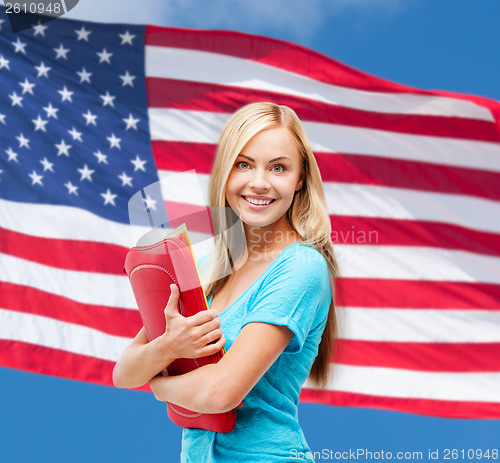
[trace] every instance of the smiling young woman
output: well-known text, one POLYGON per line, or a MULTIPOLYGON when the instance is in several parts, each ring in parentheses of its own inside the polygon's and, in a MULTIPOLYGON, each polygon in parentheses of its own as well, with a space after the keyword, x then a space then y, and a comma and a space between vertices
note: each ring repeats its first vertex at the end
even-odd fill
MULTIPOLYGON (((244 402, 237 410, 237 424, 233 431, 224 434, 198 429, 184 429, 181 460, 185 462, 294 462, 292 450, 299 452, 310 451, 297 419, 297 407, 301 387, 307 378, 320 387, 327 382, 337 323, 333 294, 337 266, 330 238, 330 224, 319 171, 301 122, 291 108, 270 103, 255 103, 242 108, 229 119, 222 132, 210 182, 210 199, 216 244, 214 253, 200 265, 210 311, 202 319, 199 313, 195 320, 167 317, 167 329, 162 341, 148 343, 144 334, 139 334, 115 367, 115 382, 122 387, 135 387, 147 377, 152 378, 178 356, 196 355, 193 345, 219 349, 224 342, 227 352, 219 363, 202 367, 187 374, 174 377, 156 376, 149 382, 157 400, 167 401, 198 412, 215 413, 229 410, 244 402), (228 209, 243 222, 245 236, 241 243, 234 233, 228 209), (216 344, 208 344, 220 337, 216 344)), ((178 292, 174 291, 167 307, 177 305, 178 292)))

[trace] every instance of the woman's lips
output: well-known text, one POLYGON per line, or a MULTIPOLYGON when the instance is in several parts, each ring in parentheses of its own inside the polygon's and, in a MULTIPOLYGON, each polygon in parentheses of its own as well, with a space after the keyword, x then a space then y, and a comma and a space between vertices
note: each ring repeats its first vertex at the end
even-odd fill
POLYGON ((245 202, 247 206, 251 208, 256 210, 260 210, 264 209, 268 207, 276 201, 276 199, 271 199, 269 203, 267 204, 254 204, 249 201, 246 197, 242 195, 242 198, 245 202))

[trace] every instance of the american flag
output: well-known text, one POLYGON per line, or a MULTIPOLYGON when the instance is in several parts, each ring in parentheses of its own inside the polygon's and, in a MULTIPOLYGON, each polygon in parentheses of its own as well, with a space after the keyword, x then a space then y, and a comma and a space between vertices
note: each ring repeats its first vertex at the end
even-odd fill
POLYGON ((482 97, 413 89, 370 76, 313 51, 279 40, 231 32, 99 24, 59 19, 16 34, 10 33, 4 12, 0 14, 0 163, 0 364, 7 367, 109 385, 115 360, 141 326, 135 302, 122 268, 130 237, 127 202, 136 191, 173 173, 196 169, 206 188, 220 129, 231 113, 249 102, 270 101, 292 107, 303 121, 321 170, 342 277, 336 283, 345 323, 335 360, 335 375, 326 390, 316 390, 306 383, 300 399, 338 405, 372 407, 445 417, 500 418, 500 104, 482 97))

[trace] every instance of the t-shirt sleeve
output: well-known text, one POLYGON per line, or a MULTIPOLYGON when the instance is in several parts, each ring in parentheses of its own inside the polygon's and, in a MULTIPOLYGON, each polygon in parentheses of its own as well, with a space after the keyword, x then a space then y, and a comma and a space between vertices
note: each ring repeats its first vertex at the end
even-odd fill
POLYGON ((284 351, 288 353, 293 353, 301 350, 309 332, 315 327, 325 321, 331 299, 331 291, 328 267, 322 255, 316 250, 308 250, 301 253, 293 253, 274 267, 264 280, 254 300, 249 302, 248 312, 243 321, 243 325, 254 322, 261 322, 288 327, 295 334, 289 344, 284 351))

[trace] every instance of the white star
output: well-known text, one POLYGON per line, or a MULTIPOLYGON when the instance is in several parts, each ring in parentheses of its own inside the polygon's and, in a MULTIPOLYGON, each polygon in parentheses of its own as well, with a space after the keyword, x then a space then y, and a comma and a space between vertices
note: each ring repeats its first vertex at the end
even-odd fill
POLYGON ((122 86, 124 86, 129 85, 133 87, 133 81, 136 77, 129 74, 128 70, 127 70, 125 75, 121 76, 119 76, 122 81, 123 81, 122 86))
POLYGON ((25 136, 21 133, 15 138, 19 141, 20 145, 19 148, 25 147, 29 149, 30 149, 29 144, 30 140, 24 137, 25 136))
POLYGON ((73 126, 72 129, 73 130, 68 130, 68 133, 72 136, 73 140, 77 140, 81 142, 82 142, 82 133, 77 131, 73 126))
POLYGON ((65 141, 62 139, 60 144, 55 144, 55 145, 58 149, 58 156, 63 155, 69 157, 69 149, 73 147, 70 145, 66 145, 65 141))
POLYGON ((118 196, 116 194, 112 194, 109 188, 108 188, 106 192, 107 193, 102 193, 101 195, 104 199, 104 205, 108 204, 112 204, 114 207, 115 205, 114 199, 118 196))
POLYGON ((127 43, 131 45, 133 45, 132 40, 137 36, 135 35, 131 35, 128 30, 123 34, 119 34, 119 35, 122 40, 121 45, 123 45, 127 43))
POLYGON ((106 63, 111 64, 110 59, 110 57, 114 54, 112 53, 107 52, 106 48, 103 48, 103 51, 99 53, 98 51, 97 54, 100 58, 100 59, 99 63, 108 62, 106 63))
POLYGON ((6 115, 5 115, 1 113, 0 114, 0 123, 4 124, 5 126, 5 121, 6 115))
POLYGON ((69 180, 68 182, 63 185, 68 188, 68 194, 74 194, 78 196, 78 191, 77 193, 78 187, 74 186, 69 180))
POLYGON ((130 112, 128 119, 123 119, 123 121, 127 124, 126 126, 126 130, 128 130, 131 128, 133 128, 135 130, 137 130, 137 124, 139 121, 139 119, 137 119, 133 118, 132 114, 130 112))
POLYGON ((8 160, 9 162, 13 160, 13 161, 18 162, 19 162, 17 159, 18 154, 13 151, 11 147, 4 151, 6 152, 8 156, 8 160))
POLYGON ((0 170, 0 176, 3 172, 3 170, 0 170))
POLYGON ((71 102, 72 102, 72 96, 74 92, 69 91, 66 87, 67 86, 64 86, 63 90, 59 90, 58 93, 60 93, 62 97, 62 102, 66 101, 67 100, 71 102))
POLYGON ((10 96, 9 94, 9 98, 11 98, 12 102, 11 106, 15 106, 17 105, 21 107, 22 107, 22 103, 23 97, 19 96, 18 96, 16 92, 13 92, 10 96))
POLYGON ((43 166, 44 167, 44 171, 48 170, 52 172, 54 172, 53 167, 53 163, 49 162, 45 156, 43 160, 40 160, 40 162, 43 166))
POLYGON ((34 26, 33 27, 34 32, 34 36, 41 35, 44 37, 45 37, 45 31, 48 27, 41 24, 41 22, 39 22, 38 25, 34 26))
POLYGON ((92 180, 91 175, 96 171, 94 170, 90 170, 87 165, 86 163, 82 169, 77 169, 79 173, 80 171, 81 176, 80 181, 82 181, 86 179, 92 182, 92 180))
POLYGON ((128 177, 125 172, 121 172, 123 173, 117 177, 122 181, 122 186, 132 186, 132 177, 128 177))
POLYGON ((101 152, 99 149, 98 151, 93 154, 97 157, 99 163, 104 162, 102 163, 108 164, 107 160, 107 156, 102 153, 101 152))
POLYGON ((88 38, 92 31, 88 31, 82 26, 83 27, 79 30, 75 30, 75 32, 78 36, 78 37, 77 41, 84 40, 88 42, 89 41, 88 38))
POLYGON ((129 161, 133 164, 134 164, 134 172, 138 170, 141 170, 145 172, 145 170, 144 165, 145 165, 147 161, 140 159, 138 155, 137 155, 135 160, 133 160, 129 161))
POLYGON ((148 194, 144 200, 145 207, 148 209, 152 210, 156 210, 156 206, 157 200, 152 199, 150 195, 148 194))
POLYGON ((4 67, 10 70, 9 61, 10 63, 10 61, 4 58, 3 55, 0 55, 0 69, 4 68, 4 67))
POLYGON ((20 53, 26 54, 25 47, 28 45, 25 43, 21 42, 19 36, 17 40, 14 44, 14 42, 11 43, 14 45, 15 49, 15 53, 22 52, 20 53))
POLYGON ((91 124, 95 126, 97 125, 96 123, 97 115, 93 115, 89 109, 86 114, 82 114, 82 115, 86 120, 86 125, 87 125, 91 124))
POLYGON ((39 130, 41 130, 44 132, 46 132, 45 126, 48 122, 48 120, 43 120, 39 114, 38 117, 38 118, 31 121, 35 124, 35 132, 39 130))
POLYGON ((34 94, 33 89, 36 85, 37 84, 31 83, 29 82, 27 78, 26 78, 24 82, 19 82, 19 85, 23 87, 23 90, 22 94, 29 93, 33 95, 34 94))
POLYGON ((42 186, 43 186, 42 180, 43 178, 43 176, 39 175, 34 169, 33 172, 29 174, 28 174, 30 178, 31 176, 32 181, 32 185, 38 184, 42 186))
POLYGON ((100 98, 103 99, 103 107, 107 106, 108 104, 114 107, 114 105, 113 100, 117 97, 109 95, 109 90, 108 92, 107 90, 105 95, 100 95, 100 98))
POLYGON ((2 23, 6 20, 0 19, 0 20, 0 30, 2 30, 2 23))
POLYGON ((43 108, 47 113, 47 116, 48 118, 53 117, 56 119, 57 119, 57 115, 56 113, 60 110, 57 108, 53 107, 51 103, 50 102, 48 106, 43 108))
POLYGON ((59 47, 59 48, 55 49, 57 48, 52 49, 56 52, 56 60, 60 58, 67 60, 67 53, 71 50, 69 49, 65 49, 62 43, 61 43, 59 47))
POLYGON ((120 139, 116 137, 115 136, 113 132, 110 137, 106 137, 107 139, 110 143, 110 148, 112 148, 116 147, 119 149, 121 149, 120 142, 121 144, 121 139, 120 139))
POLYGON ((92 73, 87 72, 85 68, 82 68, 82 71, 77 73, 80 77, 80 83, 86 82, 91 83, 90 78, 91 75, 92 77, 92 73))
POLYGON ((40 65, 35 67, 38 71, 37 79, 43 76, 48 78, 48 72, 53 68, 49 67, 46 67, 43 61, 42 61, 40 65))

